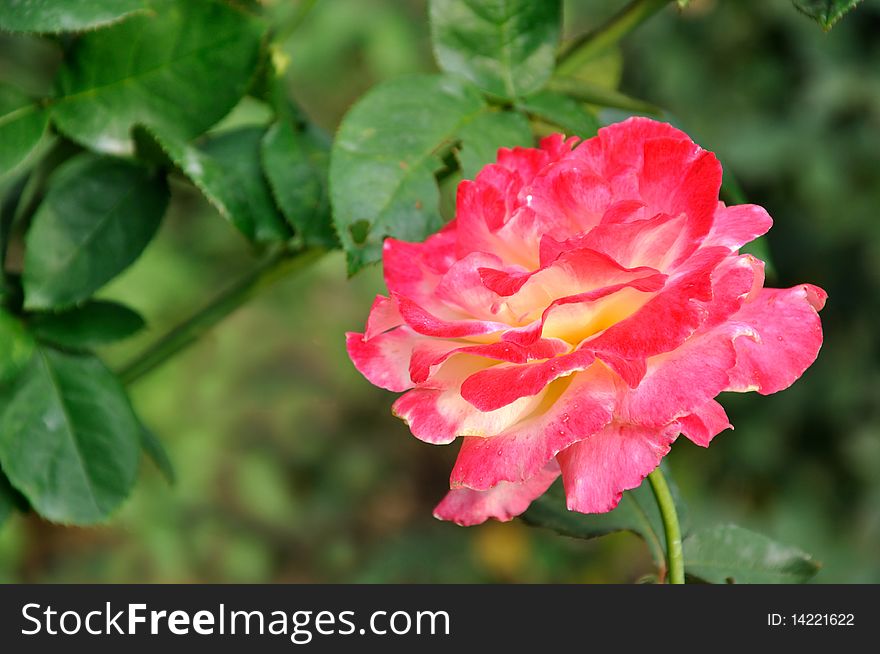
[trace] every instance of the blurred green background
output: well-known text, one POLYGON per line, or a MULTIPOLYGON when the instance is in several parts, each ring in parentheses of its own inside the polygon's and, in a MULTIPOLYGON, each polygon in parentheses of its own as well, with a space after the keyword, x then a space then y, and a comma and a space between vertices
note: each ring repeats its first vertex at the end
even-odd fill
MULTIPOLYGON (((346 280, 342 256, 332 255, 304 275, 285 281, 226 321, 206 339, 134 387, 136 408, 169 448, 180 478, 172 488, 147 461, 133 496, 106 527, 88 529, 66 528, 19 515, 0 531, 0 581, 49 582, 619 582, 636 580, 652 570, 647 550, 637 538, 624 533, 589 542, 571 540, 516 522, 465 529, 432 519, 431 508, 444 494, 455 450, 419 443, 389 412, 394 396, 369 385, 351 366, 344 351, 344 331, 361 330, 374 294, 383 290, 379 268, 346 280)), ((880 89, 880 1, 868 0, 826 34, 787 2, 694 0, 685 13, 667 9, 625 40, 621 56, 606 56, 590 73, 594 78, 621 82, 624 92, 656 103, 736 175, 750 201, 766 206, 776 221, 768 242, 778 273, 771 286, 816 282, 831 294, 822 317, 827 337, 818 361, 793 388, 773 397, 722 395, 736 430, 719 436, 708 451, 681 440, 667 459, 686 500, 694 525, 732 520, 804 549, 823 563, 817 582, 880 582, 880 89)), ((433 69, 424 2, 396 0, 320 0, 285 45, 292 93, 317 123, 332 131, 350 104, 375 82, 406 72, 433 69)), ((186 186, 179 185, 161 233, 139 262, 101 294, 123 299, 150 318, 150 330, 138 338, 103 353, 117 363, 145 345, 248 268, 252 259, 243 240, 186 186)), ((580 34, 623 5, 620 1, 567 1, 566 33, 580 34)), ((28 38, 4 36, 1 42, 3 61, 40 55, 28 38)), ((290 3, 278 1, 279 17, 290 10, 290 3)))

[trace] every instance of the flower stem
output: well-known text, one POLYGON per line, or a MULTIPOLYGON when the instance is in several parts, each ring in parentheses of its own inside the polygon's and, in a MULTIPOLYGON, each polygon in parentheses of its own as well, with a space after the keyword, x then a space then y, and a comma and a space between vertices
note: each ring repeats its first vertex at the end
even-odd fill
POLYGON ((557 60, 557 66, 556 73, 560 75, 569 75, 580 68, 582 64, 617 42, 636 27, 667 5, 672 0, 633 0, 628 5, 593 31, 587 33, 569 43, 561 52, 557 60))
POLYGON ((131 385, 195 342, 217 324, 245 303, 281 279, 306 267, 325 253, 322 249, 302 249, 292 250, 285 247, 273 252, 257 265, 254 269, 202 309, 173 328, 144 351, 118 370, 117 375, 123 384, 131 385))
POLYGON ((681 531, 674 501, 668 485, 660 467, 658 467, 648 476, 661 516, 664 527, 666 539, 668 578, 670 584, 685 584, 681 531))

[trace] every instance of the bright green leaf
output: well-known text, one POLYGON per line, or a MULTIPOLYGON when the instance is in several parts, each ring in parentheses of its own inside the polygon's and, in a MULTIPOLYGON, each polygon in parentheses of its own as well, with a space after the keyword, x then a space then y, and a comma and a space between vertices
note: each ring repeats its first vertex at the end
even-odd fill
POLYGON ((46 348, 37 348, 28 365, 12 383, 0 385, 0 464, 14 487, 23 493, 37 512, 49 520, 64 523, 86 525, 103 521, 128 495, 136 479, 140 449, 140 425, 119 382, 95 356, 67 354, 46 348))
POLYGON ((460 163, 463 177, 473 179, 486 164, 496 162, 497 152, 500 147, 533 146, 533 137, 529 121, 523 114, 514 111, 484 112, 464 126, 459 132, 462 143, 458 156, 460 163))
POLYGON ((444 71, 464 76, 495 97, 517 98, 541 88, 552 73, 561 26, 561 1, 555 0, 430 0, 431 30, 435 57, 444 71))
POLYGON ((59 313, 39 313, 32 316, 29 324, 31 332, 41 340, 65 347, 76 349, 87 349, 124 339, 140 331, 145 325, 144 319, 136 312, 120 304, 106 301, 90 301, 81 306, 59 313))
POLYGON ((792 0, 795 7, 801 12, 815 20, 825 31, 829 30, 847 13, 858 5, 862 0, 792 0))
POLYGON ((158 437, 149 429, 145 426, 141 424, 141 447, 147 455, 153 462, 169 484, 174 484, 176 481, 176 475, 175 470, 169 455, 158 437))
POLYGON ((524 98, 519 104, 520 108, 544 121, 562 128, 567 134, 585 138, 593 137, 598 132, 599 122, 595 115, 587 109, 580 103, 566 95, 547 90, 543 90, 524 98))
POLYGON ((25 307, 32 310, 67 307, 85 299, 133 262, 140 254, 156 232, 168 202, 168 188, 164 178, 151 174, 143 167, 114 158, 80 155, 63 166, 55 173, 46 197, 36 213, 27 237, 23 279, 25 292, 25 307))
POLYGON ((415 75, 395 79, 376 86, 354 105, 343 120, 331 151, 330 186, 334 223, 348 258, 349 270, 352 274, 364 266, 381 260, 382 240, 389 235, 404 240, 419 241, 440 228, 443 222, 438 209, 439 194, 433 173, 440 167, 442 151, 454 144, 463 128, 489 109, 475 88, 463 80, 449 76, 431 75, 415 75))
POLYGON ((305 244, 329 248, 337 248, 339 244, 331 219, 328 183, 329 151, 328 141, 312 131, 298 132, 288 121, 279 121, 270 128, 263 139, 261 152, 263 167, 276 201, 290 224, 294 227, 305 244))
POLYGON ((147 11, 147 3, 143 0, 5 0, 0 6, 0 29, 8 31, 21 32, 54 33, 68 31, 77 31, 108 24, 119 20, 133 13, 147 11))
POLYGON ((724 525, 696 530, 683 540, 685 573, 712 583, 804 583, 818 572, 819 566, 811 557, 796 548, 778 543, 765 536, 734 525, 724 525))
POLYGON ((0 176, 8 172, 24 160, 40 141, 48 125, 48 112, 38 104, 9 85, 0 85, 0 176))
POLYGON ((93 149, 115 153, 130 153, 134 150, 129 131, 136 123, 157 127, 180 139, 188 139, 202 133, 226 114, 244 94, 257 66, 261 30, 254 21, 226 4, 207 0, 180 2, 156 0, 152 14, 134 16, 123 22, 82 36, 65 59, 58 77, 57 101, 51 114, 60 130, 75 140, 93 149))
MULTIPOLYGON (((265 242, 285 240, 290 236, 290 230, 276 208, 267 181, 264 176, 260 159, 260 148, 264 130, 258 127, 246 127, 212 136, 198 146, 189 144, 155 128, 145 130, 161 147, 174 163, 202 192, 219 213, 250 240, 265 242)), ((141 129, 137 133, 140 140, 141 129)))

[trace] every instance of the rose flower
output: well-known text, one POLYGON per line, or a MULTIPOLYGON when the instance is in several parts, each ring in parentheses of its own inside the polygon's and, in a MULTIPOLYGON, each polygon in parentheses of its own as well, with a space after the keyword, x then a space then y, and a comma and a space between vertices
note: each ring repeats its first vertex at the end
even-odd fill
POLYGON ((373 384, 402 394, 392 409, 421 441, 439 445, 463 438, 447 495, 435 509, 436 517, 466 525, 517 516, 561 474, 569 509, 585 513, 606 512, 656 468, 680 433, 702 447, 731 425, 716 396, 723 391, 774 393, 791 385, 815 359, 823 339, 818 313, 827 298, 823 289, 805 283, 789 289, 764 288, 763 262, 737 250, 768 230, 773 222, 765 209, 755 205, 726 206, 719 199, 722 171, 718 159, 672 126, 638 117, 601 129, 597 136, 579 144, 558 134, 543 139, 540 148, 500 149, 497 162, 458 186, 456 218, 421 244, 385 239, 384 274, 390 297, 377 296, 363 333, 347 333, 347 351, 358 370, 373 384))

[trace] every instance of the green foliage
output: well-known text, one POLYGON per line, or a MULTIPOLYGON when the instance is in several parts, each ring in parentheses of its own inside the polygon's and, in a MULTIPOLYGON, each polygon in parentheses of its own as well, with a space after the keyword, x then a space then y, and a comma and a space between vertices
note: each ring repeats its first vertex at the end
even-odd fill
MULTIPOLYGON (((601 514, 584 514, 567 510, 562 481, 558 480, 544 495, 536 500, 522 516, 523 520, 529 524, 551 529, 563 535, 588 540, 622 531, 629 531, 639 536, 647 545, 657 566, 664 566, 666 548, 663 521, 649 482, 646 478, 639 487, 625 492, 616 508, 609 512, 601 514)), ((687 514, 677 486, 669 479, 668 483, 684 528, 687 529, 687 514)))
POLYGON ((648 546, 657 565, 663 565, 665 554, 664 532, 661 517, 652 496, 649 483, 645 480, 640 487, 624 493, 618 506, 612 511, 602 514, 583 514, 567 510, 561 481, 557 481, 548 492, 536 500, 522 516, 523 520, 529 524, 547 528, 566 536, 589 540, 620 531, 629 531, 641 537, 648 546))
POLYGON ((430 13, 432 40, 437 62, 444 71, 464 76, 485 91, 495 96, 511 99, 523 96, 541 88, 552 74, 561 23, 561 2, 557 0, 535 2, 527 0, 430 0, 430 13))
MULTIPOLYGON (((134 479, 133 454, 143 448, 167 478, 174 478, 170 461, 156 435, 141 429, 118 382, 91 352, 141 331, 145 320, 124 305, 90 298, 138 258, 156 232, 169 201, 168 173, 182 172, 223 216, 254 243, 287 243, 294 235, 304 247, 332 248, 338 245, 330 219, 328 182, 329 141, 286 105, 273 109, 260 104, 273 126, 271 132, 246 117, 255 100, 242 101, 249 88, 269 70, 268 24, 252 15, 261 8, 216 0, 89 1, 33 0, 0 7, 0 27, 6 30, 51 33, 87 30, 73 39, 62 37, 52 96, 28 81, 27 62, 15 63, 32 96, 0 82, 0 177, 13 169, 21 173, 1 186, 0 234, 2 305, 17 314, 0 313, 4 345, 1 364, 6 456, 2 457, 12 486, 27 494, 36 512, 54 520, 84 525, 102 519, 126 496, 134 479), (50 476, 40 477, 35 467, 45 447, 58 459, 44 462, 50 476), (20 444, 30 430, 42 430, 32 452, 24 452, 20 444), (58 135, 50 148, 37 149, 49 124, 58 135), (245 108, 208 135, 203 134, 239 104, 245 108), (78 387, 76 379, 94 373, 87 386, 78 387)), ((207 314, 216 320, 234 306, 207 314)))
POLYGON ((0 463, 12 484, 25 495, 32 506, 47 519, 63 523, 92 524, 105 520, 130 492, 136 477, 140 448, 140 427, 122 387, 116 379, 94 356, 86 354, 69 354, 36 345, 31 359, 14 381, 0 386, 0 463))
POLYGON ((0 84, 0 144, 0 177, 8 172, 25 159, 40 141, 48 125, 48 111, 12 86, 0 84))
POLYGON ((184 175, 198 187, 220 214, 250 240, 265 242, 285 240, 291 233, 275 206, 260 164, 260 145, 264 130, 257 127, 246 127, 230 132, 224 132, 206 139, 198 146, 189 144, 155 128, 147 130, 184 175))
POLYGON ((225 115, 244 94, 255 71, 259 52, 260 33, 258 24, 227 5, 213 0, 189 1, 156 0, 149 15, 136 15, 118 24, 83 35, 65 58, 58 76, 57 97, 52 114, 56 127, 76 141, 97 151, 125 154, 134 151, 129 131, 136 123, 152 126, 184 140, 201 133, 225 115))
POLYGON ((514 111, 488 111, 477 116, 473 120, 462 126, 458 133, 461 143, 458 149, 458 155, 462 176, 471 180, 487 164, 496 161, 498 149, 502 147, 532 146, 534 138, 528 119, 521 113, 514 111))
POLYGON ((284 240, 291 236, 291 231, 275 205, 270 188, 262 167, 261 150, 265 129, 258 127, 245 127, 211 136, 202 143, 200 148, 206 157, 217 164, 222 174, 227 191, 222 193, 217 187, 214 194, 221 196, 229 194, 232 206, 246 208, 251 212, 249 221, 253 226, 253 240, 264 242, 284 240))
POLYGON ((274 197, 287 220, 295 229, 306 245, 329 248, 338 247, 338 241, 332 224, 327 183, 327 172, 329 165, 329 141, 313 129, 298 131, 290 122, 282 120, 271 126, 263 138, 261 149, 262 163, 274 197))
POLYGON ((558 127, 565 131, 569 135, 573 135, 585 139, 593 136, 598 132, 599 122, 595 115, 580 103, 566 95, 548 90, 542 90, 521 100, 519 105, 522 110, 533 116, 558 127))
POLYGON ((390 80, 372 89, 351 109, 342 122, 332 149, 329 176, 334 221, 343 247, 348 255, 349 272, 353 274, 365 265, 380 261, 383 238, 389 235, 405 240, 418 241, 437 230, 443 222, 438 209, 439 194, 434 174, 442 166, 441 157, 444 148, 451 148, 468 124, 491 109, 472 85, 458 78, 439 75, 417 75, 390 80))
MULTIPOLYGON (((324 135, 335 128, 335 117, 354 101, 347 89, 366 89, 377 75, 429 68, 418 60, 420 37, 395 10, 374 13, 362 3, 324 3, 323 25, 333 32, 317 56, 296 57, 309 5, 199 0, 11 0, 0 8, 0 29, 59 36, 0 35, 0 261, 0 524, 16 506, 57 522, 87 525, 105 520, 131 492, 142 451, 170 483, 176 478, 171 458, 159 438, 136 417, 120 382, 92 350, 116 364, 118 342, 142 330, 145 320, 126 305, 92 298, 138 257, 154 235, 169 202, 168 176, 175 182, 175 214, 188 219, 168 230, 184 250, 170 273, 154 264, 154 277, 181 281, 203 263, 220 277, 232 265, 211 231, 189 216, 192 182, 219 214, 246 236, 249 253, 272 253, 228 293, 183 324, 196 325, 192 333, 171 329, 172 340, 188 343, 288 269, 293 251, 310 256, 342 245, 350 273, 379 260, 384 237, 420 241, 449 219, 453 181, 472 177, 503 148, 531 144, 550 128, 588 139, 610 115, 606 109, 660 114, 656 106, 620 92, 622 57, 617 42, 633 25, 621 23, 595 41, 593 51, 554 76, 561 23, 561 1, 431 0, 429 29, 441 74, 414 75, 380 83, 354 103, 333 139, 324 135), (286 69, 306 66, 327 92, 324 100, 295 89, 304 110, 289 105, 286 69), (33 65, 23 42, 43 44, 48 64, 33 65), (343 56, 328 75, 325 60, 339 55, 343 56), (7 67, 7 49, 23 59, 7 67), (355 16, 342 27, 334 18, 355 16)), ((268 532, 274 558, 294 541, 348 528, 354 505, 362 506, 366 484, 401 473, 394 456, 373 459, 350 441, 334 459, 313 438, 289 439, 291 425, 336 425, 339 431, 384 434, 387 423, 366 424, 376 402, 372 396, 357 403, 310 366, 341 355, 341 346, 315 356, 315 315, 302 312, 283 324, 297 326, 293 345, 288 331, 268 359, 285 372, 303 370, 310 394, 265 399, 268 366, 240 371, 237 389, 256 389, 260 402, 277 407, 280 418, 249 409, 229 420, 226 405, 204 388, 206 410, 222 426, 247 424, 252 439, 222 466, 222 489, 248 478, 258 490, 243 494, 233 509, 209 519, 243 532, 268 532), (292 476, 304 488, 312 478, 324 494, 292 509, 283 502, 292 476), (283 424, 283 444, 260 441, 274 418, 283 424), (345 505, 328 520, 320 514, 324 503, 345 505), (300 403, 318 411, 303 421, 300 403)), ((684 542, 690 576, 709 582, 806 581, 817 569, 809 557, 736 526, 694 530, 684 542)), ((648 484, 625 493, 617 509, 607 514, 586 516, 566 511, 559 483, 524 514, 524 520, 582 540, 625 530, 640 535, 660 567, 666 554, 662 522, 648 484)), ((211 462, 223 461, 224 449, 202 425, 188 430, 207 436, 179 457, 189 494, 211 462)), ((370 503, 388 508, 376 523, 404 521, 413 509, 412 493, 381 492, 370 503)), ((166 520, 166 542, 174 542, 204 506, 186 496, 176 523, 156 509, 154 521, 166 520)), ((856 2, 795 2, 827 28, 856 2)), ((292 296, 328 298, 329 315, 340 309, 324 275, 292 296)), ((226 350, 258 352, 266 332, 258 328, 226 350)), ((121 299, 141 307, 141 292, 161 285, 150 282, 121 299)), ((221 528, 214 524, 193 540, 215 544, 221 528)), ((357 559, 353 551, 326 551, 318 556, 357 559)), ((695 106, 714 101, 703 84, 695 106)), ((180 382, 170 381, 168 395, 182 394, 180 382)), ((165 430, 185 431, 176 421, 166 419, 165 430)), ((260 567, 246 552, 244 569, 260 567)), ((670 65, 664 72, 674 79, 680 67, 670 65)))
POLYGON ((148 10, 148 3, 144 0, 6 0, 0 7, 0 30, 19 32, 53 33, 83 30, 100 26, 120 20, 136 12, 144 12, 148 10))
POLYGON ((695 530, 683 540, 685 567, 688 575, 713 583, 804 583, 813 577, 821 567, 808 555, 796 548, 780 544, 767 537, 735 525, 723 525, 695 530))
POLYGON ((797 9, 817 22, 825 31, 829 30, 847 13, 858 5, 862 0, 791 0, 797 9))
POLYGON ((133 262, 138 257, 157 230, 168 201, 168 190, 164 179, 141 166, 116 159, 82 154, 67 163, 53 175, 47 196, 35 214, 27 239, 24 274, 25 306, 30 309, 65 308, 85 299, 133 262))
MULTIPOLYGON (((735 525, 725 525, 698 529, 686 534, 683 542, 685 571, 692 579, 712 583, 804 583, 815 575, 819 567, 810 557, 797 549, 782 545, 764 536, 735 525)), ((664 526, 649 484, 646 479, 639 488, 624 493, 618 506, 612 511, 602 514, 583 514, 567 510, 561 482, 557 481, 548 492, 536 500, 521 517, 529 524, 550 529, 566 536, 588 540, 623 531, 632 532, 644 540, 658 566, 664 566, 666 547, 664 526)), ((680 513, 683 505, 676 486, 669 484, 680 513)))
POLYGON ((140 331, 145 325, 144 319, 136 312, 118 303, 105 301, 89 301, 81 306, 58 313, 38 313, 31 316, 29 323, 30 331, 40 340, 70 349, 88 349, 125 339, 140 331))

